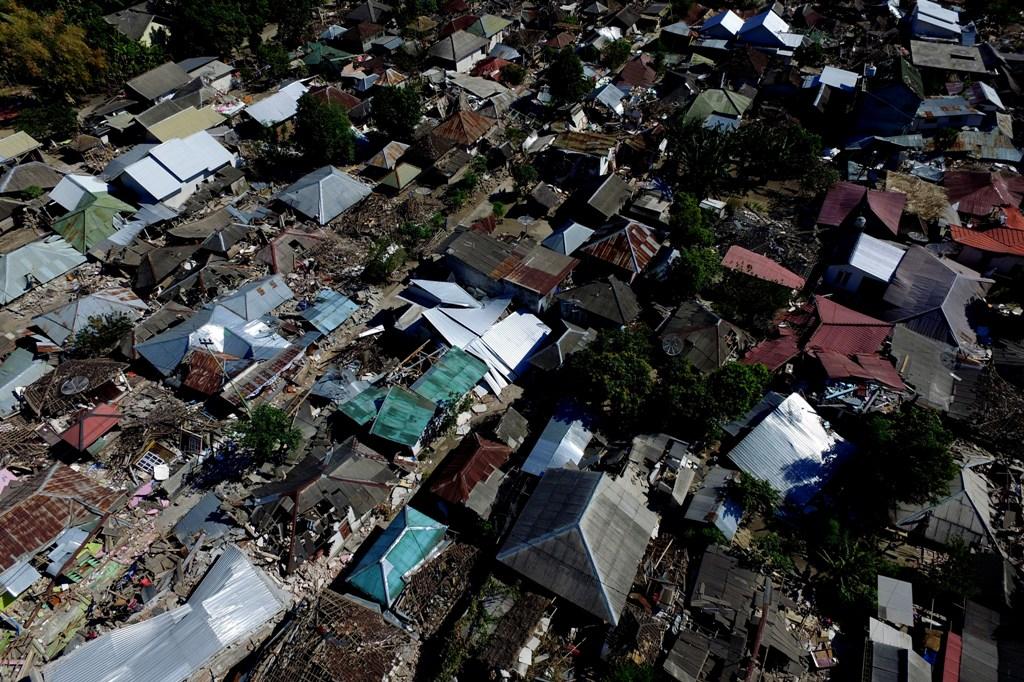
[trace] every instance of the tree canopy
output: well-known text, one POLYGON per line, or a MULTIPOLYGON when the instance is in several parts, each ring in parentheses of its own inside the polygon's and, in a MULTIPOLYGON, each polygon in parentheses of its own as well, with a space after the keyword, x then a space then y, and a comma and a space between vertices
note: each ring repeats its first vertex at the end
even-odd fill
POLYGON ((732 181, 733 133, 704 127, 700 121, 687 121, 681 113, 669 125, 666 170, 668 174, 667 179, 680 190, 701 197, 718 195, 725 191, 732 181))
POLYGON ((596 410, 605 411, 615 416, 616 423, 624 428, 637 424, 645 415, 647 402, 654 389, 654 369, 649 360, 652 349, 651 342, 644 332, 628 329, 604 332, 587 348, 570 356, 567 371, 579 395, 596 410))
POLYGON ((300 99, 296 116, 294 139, 296 144, 307 159, 317 166, 329 164, 350 162, 354 156, 355 136, 346 112, 341 105, 321 100, 307 93, 300 99))
POLYGON ((610 43, 602 50, 601 57, 602 64, 611 69, 615 69, 621 66, 629 57, 632 52, 632 44, 627 40, 621 38, 610 43))
POLYGON ((419 123, 423 113, 422 98, 417 88, 410 86, 386 86, 377 90, 372 102, 373 114, 373 123, 383 134, 394 140, 411 140, 414 130, 419 123))
POLYGON ((298 429, 293 427, 291 418, 283 410, 264 403, 250 409, 234 426, 235 435, 241 447, 250 450, 257 461, 271 461, 282 458, 299 444, 301 435, 298 429))
POLYGON ((550 65, 548 71, 548 81, 550 85, 551 94, 559 105, 577 102, 589 91, 590 86, 584 75, 582 62, 571 47, 565 47, 557 53, 550 65))

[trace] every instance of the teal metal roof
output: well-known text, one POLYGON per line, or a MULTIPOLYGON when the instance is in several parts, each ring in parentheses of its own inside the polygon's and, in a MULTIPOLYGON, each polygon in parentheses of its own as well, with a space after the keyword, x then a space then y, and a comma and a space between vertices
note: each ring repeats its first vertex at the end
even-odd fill
POLYGON ((421 396, 438 404, 459 399, 477 384, 488 370, 486 364, 477 358, 454 346, 412 385, 412 390, 421 396))
POLYGON ((400 386, 392 386, 389 391, 369 433, 385 439, 411 448, 416 445, 432 418, 437 406, 434 402, 400 386))
POLYGON ((421 565, 440 544, 447 529, 445 525, 406 505, 373 545, 356 567, 348 579, 349 583, 385 607, 390 607, 405 588, 405 576, 421 565))
POLYGON ((365 425, 376 417, 386 393, 386 389, 375 386, 370 386, 355 397, 340 406, 340 410, 359 425, 365 425))
POLYGON ((341 293, 328 289, 323 289, 317 295, 315 300, 311 306, 302 311, 302 316, 315 328, 323 334, 328 334, 339 327, 358 309, 358 305, 341 293))

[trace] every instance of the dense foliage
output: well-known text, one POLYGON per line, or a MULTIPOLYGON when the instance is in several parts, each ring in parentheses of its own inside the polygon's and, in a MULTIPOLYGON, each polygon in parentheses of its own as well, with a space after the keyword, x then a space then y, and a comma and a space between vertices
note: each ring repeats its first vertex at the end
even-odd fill
POLYGON ((71 345, 75 354, 81 357, 98 357, 110 352, 119 341, 132 331, 134 324, 130 317, 122 313, 112 313, 104 315, 91 317, 88 326, 82 329, 73 336, 71 345))
POLYGON ((292 420, 285 411, 268 404, 262 404, 251 408, 247 412, 234 426, 234 433, 241 447, 251 452, 257 461, 279 461, 299 444, 301 433, 292 426, 292 420))
POLYGON ((379 89, 373 99, 373 121, 375 126, 385 135, 393 140, 411 140, 414 132, 422 117, 423 109, 422 98, 417 88, 410 86, 397 87, 393 86, 387 86, 379 89))
POLYGON ((296 144, 303 154, 313 165, 340 164, 349 163, 353 158, 355 146, 355 136, 346 112, 341 105, 319 99, 307 94, 300 99, 296 116, 294 139, 296 144))
POLYGON ((548 69, 548 78, 551 94, 557 104, 566 104, 578 102, 590 90, 590 84, 584 76, 582 61, 569 46, 557 52, 548 69))

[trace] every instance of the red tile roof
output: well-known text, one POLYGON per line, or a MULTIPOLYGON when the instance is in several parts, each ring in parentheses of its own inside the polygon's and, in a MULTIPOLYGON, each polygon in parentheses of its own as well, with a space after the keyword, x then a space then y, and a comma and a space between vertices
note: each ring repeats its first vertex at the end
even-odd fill
POLYGON ((723 267, 792 289, 802 289, 805 285, 804 279, 768 257, 753 252, 740 246, 735 245, 730 247, 722 261, 723 267))
POLYGON ((85 409, 79 412, 71 426, 60 435, 61 439, 80 451, 84 451, 115 426, 119 422, 120 413, 115 403, 102 403, 91 410, 85 409))
POLYGON ((471 72, 473 76, 483 77, 500 82, 502 79, 501 73, 504 68, 513 63, 498 57, 489 57, 477 63, 471 72))
POLYGON ((907 195, 897 192, 871 190, 863 186, 844 181, 836 184, 829 191, 819 213, 817 222, 822 225, 841 226, 858 207, 864 207, 882 222, 893 234, 897 234, 902 214, 907 202, 907 195))
POLYGON ((583 251, 594 257, 609 263, 635 275, 643 271, 662 247, 652 229, 642 224, 634 222, 584 247, 583 251))
POLYGON ((1003 174, 984 172, 952 171, 946 173, 943 180, 950 202, 958 205, 958 212, 976 216, 988 216, 997 208, 1006 206, 1019 207, 1024 197, 1024 178, 1014 174, 1003 174))
POLYGON ((435 476, 435 481, 431 487, 431 491, 440 498, 455 504, 465 504, 476 485, 485 480, 496 470, 505 464, 511 455, 511 449, 503 444, 485 439, 476 433, 464 440, 444 461, 435 476))
POLYGON ((979 231, 951 225, 951 237, 956 242, 985 252, 1019 256, 1024 256, 1024 230, 1005 227, 979 231))
POLYGON ((822 296, 815 296, 815 305, 820 324, 805 345, 806 351, 830 351, 845 355, 852 355, 858 353, 876 353, 892 331, 893 325, 857 312, 822 296))
POLYGON ((470 146, 474 144, 488 132, 497 123, 494 119, 469 111, 459 111, 436 127, 431 134, 463 146, 470 146))
POLYGON ((105 488, 86 476, 62 464, 57 464, 29 480, 9 484, 0 499, 0 570, 6 570, 18 561, 42 550, 67 528, 95 521, 102 515, 124 502, 125 497, 122 493, 105 488))

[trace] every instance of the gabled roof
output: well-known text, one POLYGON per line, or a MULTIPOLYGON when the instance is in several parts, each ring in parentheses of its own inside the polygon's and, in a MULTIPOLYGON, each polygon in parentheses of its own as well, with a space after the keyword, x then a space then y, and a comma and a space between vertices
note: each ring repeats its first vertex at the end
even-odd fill
POLYGON ((563 305, 567 304, 603 319, 615 326, 624 326, 632 322, 639 316, 641 309, 636 295, 628 285, 612 275, 605 280, 598 280, 560 292, 556 297, 563 305))
POLYGON ((936 501, 917 505, 900 505, 894 516, 895 525, 905 530, 918 530, 929 540, 947 546, 956 538, 969 545, 991 545, 994 541, 994 534, 988 484, 983 476, 975 471, 972 464, 964 466, 950 481, 947 494, 936 501))
POLYGON ((802 289, 806 283, 804 279, 771 259, 734 244, 729 249, 721 261, 723 267, 769 282, 792 289, 802 289))
POLYGON ((885 319, 894 322, 901 322, 912 330, 958 348, 969 355, 977 355, 980 351, 976 334, 968 320, 967 307, 974 302, 983 300, 994 281, 982 277, 976 272, 950 260, 938 257, 924 247, 915 245, 911 247, 901 261, 883 298, 889 309, 882 314, 885 319))
POLYGON ((892 331, 894 325, 860 313, 834 302, 830 299, 819 295, 814 298, 815 307, 820 322, 817 328, 805 345, 806 351, 830 351, 846 355, 861 353, 876 353, 892 331))
POLYGON ((983 251, 991 253, 1024 257, 1024 230, 1009 228, 994 228, 986 230, 974 230, 953 225, 955 226, 950 226, 950 237, 956 242, 983 251))
POLYGON ((615 79, 615 83, 622 83, 631 87, 652 87, 658 78, 657 70, 652 66, 654 59, 650 55, 642 54, 627 62, 621 69, 615 79))
POLYGON ((455 450, 447 455, 433 477, 430 489, 436 496, 454 504, 465 504, 469 499, 475 487, 504 465, 511 455, 511 448, 503 444, 488 440, 475 433, 464 439, 455 450))
POLYGON ((613 173, 604 179, 587 199, 587 204, 606 219, 612 218, 630 198, 632 193, 632 186, 620 175, 613 173))
POLYGON ((700 93, 689 107, 685 116, 685 121, 703 121, 714 115, 735 119, 740 119, 753 103, 753 99, 744 95, 725 89, 709 89, 700 93))
POLYGON ((122 226, 118 215, 125 213, 134 213, 136 209, 105 192, 98 194, 88 194, 83 197, 77 208, 53 221, 52 229, 63 237, 75 248, 85 254, 96 245, 112 235, 122 226))
POLYGON ((444 537, 447 527, 408 505, 406 505, 373 544, 347 578, 349 583, 384 607, 390 607, 397 599, 406 586, 406 577, 421 566, 437 549, 444 537))
POLYGON ((35 476, 8 484, 0 495, 0 526, 4 531, 0 536, 0 569, 5 570, 20 560, 29 558, 47 546, 63 531, 67 528, 97 523, 102 514, 118 506, 124 499, 124 494, 101 486, 91 478, 59 463, 35 476))
POLYGON ((228 545, 185 604, 159 614, 149 619, 110 631, 49 663, 43 668, 43 681, 48 682, 76 682, 87 679, 97 682, 113 682, 126 679, 160 681, 187 679, 198 673, 221 651, 248 638, 286 608, 290 600, 262 571, 251 564, 243 551, 234 545, 228 545))
POLYGON ((128 81, 125 86, 148 101, 156 100, 176 90, 190 81, 190 76, 179 66, 172 62, 168 62, 128 81))
POLYGON ((110 403, 102 403, 94 408, 81 410, 73 419, 72 424, 60 435, 61 439, 79 451, 84 451, 92 445, 117 424, 121 415, 117 405, 110 403))
POLYGON ((390 441, 412 448, 420 441, 437 408, 437 404, 430 400, 401 386, 390 387, 371 428, 370 433, 390 441))
POLYGON ((907 195, 903 193, 872 190, 860 185, 844 181, 836 184, 829 190, 818 216, 818 224, 838 227, 844 224, 848 217, 856 211, 867 213, 874 216, 894 234, 898 234, 901 217, 907 202, 907 195))
POLYGON ((427 53, 431 56, 454 62, 460 61, 476 52, 484 50, 488 44, 488 40, 462 30, 458 30, 433 45, 427 53))
POLYGON ((701 372, 713 372, 754 344, 749 334, 712 312, 696 301, 688 301, 681 304, 672 316, 659 331, 663 348, 669 355, 682 357, 701 372))
POLYGON ((403 154, 408 150, 410 145, 396 141, 392 141, 387 144, 375 155, 367 161, 367 165, 382 169, 393 170, 397 165, 403 154))
POLYGON ((472 146, 478 141, 496 124, 495 120, 470 111, 461 110, 457 112, 434 129, 431 133, 432 135, 462 146, 472 146))
POLYGON ((255 321, 273 310, 286 301, 290 300, 295 296, 286 283, 282 275, 272 275, 263 279, 249 282, 243 285, 236 291, 218 299, 217 304, 221 307, 232 312, 245 321, 255 321))
POLYGON ((737 467, 756 478, 767 482, 787 501, 802 506, 807 504, 817 493, 831 472, 831 463, 848 452, 850 448, 842 438, 826 429, 824 421, 799 393, 793 393, 768 415, 730 451, 728 457, 737 467))
POLYGON ((372 193, 372 189, 351 175, 343 172, 332 166, 325 166, 308 174, 278 194, 278 199, 307 217, 317 219, 321 225, 325 225, 372 193))
POLYGON ((345 19, 350 22, 367 22, 380 23, 383 18, 394 9, 393 7, 378 0, 365 0, 345 15, 345 19))
POLYGON ((0 181, 0 194, 24 192, 33 186, 46 190, 53 188, 63 179, 64 175, 44 162, 32 161, 14 166, 5 172, 0 181))
POLYGON ((634 276, 644 271, 648 265, 661 248, 661 244, 657 239, 655 231, 651 228, 638 222, 629 222, 623 227, 584 246, 582 251, 594 257, 618 267, 634 276))
POLYGON ((12 134, 0 139, 0 162, 17 158, 38 148, 42 145, 27 133, 19 130, 12 134))
POLYGON ((554 291, 576 267, 579 261, 572 257, 566 256, 540 245, 536 245, 524 254, 515 253, 501 265, 496 275, 503 273, 501 279, 528 291, 545 296, 554 291))
POLYGON ((517 572, 605 622, 616 624, 633 584, 635 574, 657 522, 655 514, 647 509, 645 500, 629 485, 600 473, 563 470, 552 470, 546 474, 534 491, 497 556, 499 561, 517 572))
POLYGON ((296 81, 282 88, 277 92, 265 98, 246 107, 245 113, 263 126, 272 126, 289 119, 297 113, 299 99, 309 90, 302 82, 296 81))
POLYGON ((18 389, 25 388, 53 370, 52 366, 46 361, 34 359, 32 352, 22 348, 15 348, 0 364, 0 418, 6 418, 20 411, 21 403, 18 397, 18 389))
POLYGON ((4 305, 16 299, 28 291, 31 287, 48 282, 86 262, 86 258, 61 237, 54 236, 44 240, 31 243, 4 254, 0 254, 0 305, 4 305))
POLYGON ((487 367, 485 363, 459 348, 454 347, 449 350, 416 381, 411 387, 413 391, 430 401, 439 405, 457 401, 478 383, 487 371, 487 367))
POLYGON ((741 17, 731 10, 725 10, 704 21, 700 28, 700 33, 718 36, 736 36, 744 26, 744 22, 741 17))
POLYGON ((490 14, 483 14, 466 28, 467 32, 485 38, 489 39, 496 35, 511 25, 511 21, 502 17, 490 14))
POLYGON ((329 289, 323 289, 318 292, 311 305, 302 311, 302 317, 310 323, 315 329, 324 334, 328 334, 342 325, 359 307, 355 302, 339 292, 329 289))

